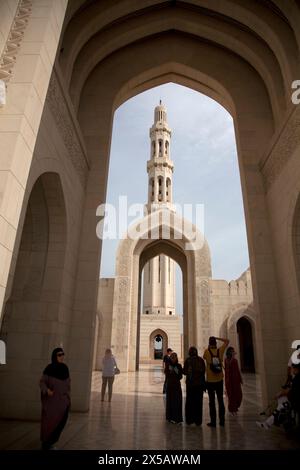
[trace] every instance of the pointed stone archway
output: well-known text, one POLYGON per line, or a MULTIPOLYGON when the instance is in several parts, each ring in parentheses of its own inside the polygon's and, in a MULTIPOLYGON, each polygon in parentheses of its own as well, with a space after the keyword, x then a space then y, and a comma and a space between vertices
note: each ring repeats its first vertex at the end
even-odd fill
POLYGON ((252 305, 243 304, 245 305, 240 305, 234 308, 228 317, 225 322, 225 329, 231 345, 235 348, 240 364, 242 372, 248 372, 262 374, 262 369, 257 357, 257 316, 252 305))
POLYGON ((0 376, 0 398, 6 409, 1 409, 4 416, 40 419, 40 393, 37 387, 39 379, 53 349, 58 345, 66 347, 65 337, 61 333, 60 322, 67 319, 67 310, 64 301, 64 272, 67 237, 67 221, 64 196, 60 178, 58 174, 48 172, 43 174, 36 180, 30 195, 27 208, 14 270, 11 274, 11 288, 6 303, 0 333, 0 338, 5 341, 7 348, 7 364, 1 367, 0 376))
POLYGON ((4 143, 2 151, 1 208, 1 273, 0 302, 4 305, 10 294, 10 275, 14 268, 14 247, 22 232, 22 219, 31 189, 30 175, 34 166, 42 163, 35 158, 35 147, 40 137, 48 133, 51 141, 42 146, 42 158, 50 162, 59 162, 68 184, 67 194, 72 199, 73 209, 72 233, 74 237, 72 261, 65 272, 71 274, 68 289, 68 326, 61 329, 70 335, 69 359, 73 370, 73 409, 87 411, 89 403, 98 280, 101 245, 95 234, 96 210, 99 204, 105 202, 113 115, 118 106, 131 97, 154 86, 172 81, 190 87, 218 101, 231 113, 234 121, 245 212, 257 323, 258 355, 261 366, 264 398, 272 397, 280 385, 291 341, 300 335, 299 308, 300 304, 299 283, 292 240, 293 219, 287 215, 291 206, 300 193, 300 178, 299 107, 291 102, 291 84, 300 72, 300 11, 296 2, 273 0, 262 2, 224 0, 171 2, 153 0, 92 2, 83 0, 64 2, 49 0, 47 8, 40 14, 39 2, 32 2, 32 10, 23 30, 21 44, 7 89, 8 105, 1 109, 1 139, 4 143), (34 54, 27 49, 34 42, 34 54))
POLYGON ((202 234, 187 220, 183 226, 183 219, 173 213, 166 225, 164 211, 160 210, 149 215, 146 225, 145 220, 137 222, 134 227, 134 232, 139 234, 135 239, 127 237, 120 242, 117 253, 115 286, 114 293, 112 331, 112 348, 123 370, 134 371, 138 365, 139 328, 141 288, 141 276, 143 268, 148 260, 161 253, 173 258, 181 267, 183 276, 184 343, 184 353, 186 353, 190 344, 196 345, 200 348, 207 344, 210 330, 210 320, 206 309, 208 300, 206 295, 204 305, 201 293, 201 283, 211 277, 211 265, 209 247, 202 234), (154 240, 150 238, 152 231, 156 231, 160 238, 154 240), (171 234, 169 239, 162 238, 162 232, 171 234))
POLYGON ((241 372, 248 372, 255 373, 254 353, 253 336, 252 326, 250 320, 246 316, 242 316, 238 321, 236 327, 237 325, 237 330, 239 341, 239 349, 241 365, 241 372))

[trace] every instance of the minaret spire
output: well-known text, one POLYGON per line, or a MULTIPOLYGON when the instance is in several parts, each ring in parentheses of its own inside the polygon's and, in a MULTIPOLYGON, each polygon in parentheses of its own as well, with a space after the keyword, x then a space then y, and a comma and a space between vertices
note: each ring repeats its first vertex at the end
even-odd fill
POLYGON ((147 163, 147 169, 149 181, 148 202, 148 210, 158 209, 162 205, 171 207, 172 203, 172 177, 174 165, 170 157, 170 150, 171 130, 168 125, 167 120, 167 110, 160 99, 159 105, 155 107, 154 114, 154 122, 150 130, 151 150, 150 159, 147 163))
MULTIPOLYGON (((161 209, 175 210, 172 203, 172 187, 173 163, 170 157, 170 150, 171 130, 168 125, 167 120, 167 110, 160 99, 159 105, 154 108, 154 122, 150 130, 150 139, 151 143, 150 158, 147 163, 147 169, 149 181, 148 202, 146 207, 148 213, 161 209)), ((169 315, 175 315, 175 262, 163 253, 151 259, 145 266, 144 271, 144 281, 143 314, 169 315)))

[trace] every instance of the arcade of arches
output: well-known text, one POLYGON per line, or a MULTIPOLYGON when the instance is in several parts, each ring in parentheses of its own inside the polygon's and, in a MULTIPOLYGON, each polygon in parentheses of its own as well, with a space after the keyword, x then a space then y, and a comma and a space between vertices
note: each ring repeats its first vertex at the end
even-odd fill
MULTIPOLYGON (((169 82, 179 83, 210 96, 226 108, 234 120, 250 257, 253 293, 253 308, 246 312, 243 306, 232 312, 223 328, 233 329, 243 358, 243 368, 254 368, 259 375, 265 402, 278 389, 284 375, 292 341, 300 338, 299 230, 300 156, 300 107, 291 102, 292 82, 300 78, 300 7, 297 1, 209 0, 163 1, 157 0, 121 1, 49 0, 2 0, 1 6, 6 12, 0 15, 0 76, 7 84, 6 104, 0 108, 0 276, 1 334, 7 345, 7 364, 0 368, 0 415, 12 418, 39 418, 39 390, 34 387, 53 347, 63 344, 72 374, 72 402, 74 411, 85 411, 89 409, 96 323, 101 331, 102 322, 96 317, 101 251, 101 242, 96 235, 96 208, 105 201, 113 117, 115 109, 126 100, 154 86, 169 82), (9 60, 11 37, 18 37, 19 44, 14 59, 9 60), (23 34, 17 34, 16 16, 21 13, 29 20, 22 23, 23 34), (251 330, 255 351, 250 351, 247 342, 251 330)), ((131 261, 138 286, 143 254, 153 256, 154 248, 137 245, 131 261)), ((120 348, 130 347, 124 364, 129 371, 137 349, 118 342, 120 348)), ((127 325, 117 324, 113 330, 116 339, 127 325)), ((197 296, 192 293, 187 302, 197 302, 197 296)), ((122 281, 117 277, 119 291, 122 298, 122 281)), ((186 315, 189 323, 192 313, 191 308, 186 315)), ((188 340, 193 342, 193 332, 189 332, 188 340)), ((117 310, 111 321, 117 321, 117 310)))

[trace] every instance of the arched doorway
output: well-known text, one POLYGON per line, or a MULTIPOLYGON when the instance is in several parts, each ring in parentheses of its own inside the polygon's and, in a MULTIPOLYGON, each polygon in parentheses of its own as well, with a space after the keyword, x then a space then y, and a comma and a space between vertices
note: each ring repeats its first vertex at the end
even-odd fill
POLYGON ((162 330, 161 329, 157 329, 151 333, 149 340, 149 356, 154 360, 160 360, 162 361, 164 355, 166 354, 168 346, 168 337, 166 333, 162 330))
POLYGON ((245 317, 241 317, 237 323, 237 329, 239 346, 241 369, 242 372, 255 373, 254 353, 253 342, 252 327, 250 321, 245 317))
POLYGON ((163 357, 163 338, 161 335, 157 335, 154 339, 154 358, 155 360, 160 359, 160 361, 163 357))
POLYGON ((36 181, 31 192, 28 203, 14 272, 11 273, 11 283, 9 295, 6 301, 0 335, 1 339, 5 341, 7 348, 7 364, 1 367, 0 395, 5 397, 8 390, 11 398, 11 408, 1 411, 11 417, 40 418, 40 400, 38 386, 39 378, 45 366, 49 361, 51 350, 58 345, 65 346, 62 342, 62 336, 59 331, 59 322, 65 310, 62 298, 65 253, 67 238, 66 228, 67 224, 64 197, 59 175, 55 173, 44 173, 36 181))
MULTIPOLYGON (((179 358, 182 359, 182 338, 184 313, 182 305, 183 301, 183 292, 182 271, 180 267, 172 258, 168 257, 163 254, 159 254, 148 261, 145 265, 142 271, 141 286, 141 309, 139 323, 139 355, 138 364, 153 362, 153 344, 149 345, 149 339, 154 331, 159 333, 164 332, 161 338, 157 340, 156 349, 158 350, 162 348, 166 355, 166 337, 168 345, 177 353, 179 358)), ((157 352, 156 357, 162 354, 157 352)))
MULTIPOLYGON (((170 346, 177 354, 179 358, 187 355, 189 344, 196 342, 196 332, 197 316, 192 314, 190 305, 194 302, 188 296, 194 296, 194 291, 188 289, 188 283, 187 279, 188 275, 186 254, 182 248, 178 249, 172 240, 157 240, 150 243, 143 251, 140 256, 139 267, 141 273, 145 265, 154 257, 164 255, 176 263, 181 271, 182 277, 183 316, 182 321, 182 328, 171 327, 171 331, 169 331, 169 338, 170 346)), ((136 370, 139 366, 139 362, 140 330, 138 326, 137 333, 137 343, 136 370)), ((138 300, 138 304, 141 305, 142 288, 142 284, 139 282, 138 300)), ((164 315, 162 315, 161 322, 161 327, 168 331, 169 326, 167 326, 164 320, 164 315)), ((195 279, 190 279, 190 284, 194 289, 195 283, 195 279)), ((180 318, 173 316, 174 320, 180 318)), ((190 272, 189 277, 193 276, 190 272)), ((139 315, 139 323, 141 318, 139 315)))

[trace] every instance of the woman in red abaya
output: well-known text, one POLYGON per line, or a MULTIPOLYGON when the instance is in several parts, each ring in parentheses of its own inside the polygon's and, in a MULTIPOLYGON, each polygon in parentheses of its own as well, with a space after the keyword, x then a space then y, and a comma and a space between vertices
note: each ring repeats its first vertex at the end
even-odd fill
POLYGON ((225 367, 225 382, 226 392, 228 399, 228 409, 231 414, 234 415, 236 414, 241 404, 242 400, 242 379, 237 359, 234 357, 236 353, 233 347, 229 347, 226 352, 225 367))

